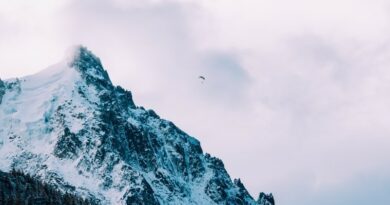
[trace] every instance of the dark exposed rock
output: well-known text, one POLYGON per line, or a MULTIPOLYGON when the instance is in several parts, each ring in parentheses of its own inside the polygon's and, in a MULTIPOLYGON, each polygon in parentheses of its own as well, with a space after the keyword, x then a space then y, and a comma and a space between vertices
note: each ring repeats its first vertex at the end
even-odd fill
POLYGON ((4 82, 0 79, 0 105, 2 103, 2 99, 5 93, 5 91, 6 87, 4 82))
POLYGON ((72 159, 76 158, 79 152, 81 146, 81 142, 74 133, 71 132, 68 127, 66 127, 63 134, 58 140, 54 150, 54 153, 57 157, 62 158, 67 158, 72 159))
POLYGON ((259 195, 257 202, 258 204, 263 205, 275 205, 274 197, 273 197, 272 193, 268 194, 266 194, 262 192, 259 195))
POLYGON ((220 204, 224 202, 228 196, 228 193, 227 193, 229 186, 225 180, 221 178, 212 178, 206 187, 205 191, 206 193, 212 200, 218 204, 220 204))
POLYGON ((155 194, 153 190, 149 184, 143 179, 141 183, 140 187, 130 188, 130 189, 126 195, 128 195, 126 202, 127 205, 161 205, 155 197, 155 194))
POLYGON ((238 189, 238 193, 236 199, 235 198, 236 202, 235 204, 248 204, 252 199, 253 198, 249 197, 250 195, 249 193, 243 184, 240 179, 236 179, 235 178, 234 183, 238 189))
POLYGON ((71 62, 69 62, 70 66, 75 68, 79 70, 83 75, 88 83, 92 83, 99 86, 106 87, 107 85, 111 85, 111 81, 110 80, 107 72, 103 67, 99 58, 96 56, 86 48, 82 46, 78 46, 75 51, 75 55, 73 58, 71 62))
POLYGON ((117 100, 118 98, 118 103, 120 107, 125 108, 135 108, 135 105, 133 101, 132 94, 130 91, 126 90, 123 88, 119 86, 115 87, 115 92, 117 100))

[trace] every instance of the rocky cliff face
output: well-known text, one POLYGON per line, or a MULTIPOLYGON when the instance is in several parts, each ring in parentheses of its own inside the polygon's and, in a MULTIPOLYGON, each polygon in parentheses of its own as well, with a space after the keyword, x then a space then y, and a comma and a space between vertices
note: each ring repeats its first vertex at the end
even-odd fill
POLYGON ((198 140, 188 135, 169 121, 160 118, 154 111, 145 109, 134 104, 131 92, 112 84, 99 59, 84 47, 77 47, 72 58, 51 67, 35 75, 19 79, 0 81, 0 162, 0 169, 6 171, 11 169, 22 170, 48 183, 63 192, 72 192, 84 197, 93 199, 102 204, 254 204, 266 204, 270 201, 261 199, 255 201, 239 180, 232 181, 221 160, 204 153, 198 140))

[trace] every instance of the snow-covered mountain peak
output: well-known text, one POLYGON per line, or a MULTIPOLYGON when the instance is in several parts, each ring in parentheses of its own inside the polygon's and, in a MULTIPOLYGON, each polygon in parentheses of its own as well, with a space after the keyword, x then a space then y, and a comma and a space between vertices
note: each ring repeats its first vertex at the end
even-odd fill
POLYGON ((69 66, 74 68, 78 70, 88 80, 93 80, 91 79, 99 80, 103 80, 107 81, 111 83, 110 79, 107 72, 103 67, 101 62, 99 58, 96 56, 84 46, 77 46, 73 49, 73 53, 72 58, 68 59, 69 66))
POLYGON ((145 109, 134 104, 131 92, 112 84, 99 59, 82 45, 73 51, 72 58, 52 66, 36 74, 22 78, 0 81, 0 170, 5 171, 12 169, 21 170, 39 178, 65 192, 71 192, 86 197, 94 199, 100 204, 238 204, 247 205, 264 204, 269 198, 263 197, 258 203, 251 197, 240 180, 232 181, 221 160, 204 153, 198 140, 182 131, 171 122, 160 118, 154 111, 145 109))

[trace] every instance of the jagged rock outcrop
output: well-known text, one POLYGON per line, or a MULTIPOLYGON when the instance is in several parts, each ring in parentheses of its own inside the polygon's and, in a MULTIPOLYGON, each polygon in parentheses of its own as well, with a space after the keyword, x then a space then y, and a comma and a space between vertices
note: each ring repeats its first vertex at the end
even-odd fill
POLYGON ((94 198, 101 204, 251 204, 265 204, 261 200, 257 202, 252 198, 240 180, 232 181, 225 169, 222 161, 203 152, 199 141, 182 131, 171 122, 160 118, 155 112, 135 105, 131 92, 112 84, 99 59, 84 47, 78 47, 71 59, 53 66, 37 74, 16 80, 4 81, 5 90, 0 108, 0 169, 4 170, 17 169, 39 178, 61 191, 74 193, 87 198, 94 198))
POLYGON ((272 193, 270 194, 266 194, 262 192, 259 195, 257 202, 258 204, 265 205, 275 205, 274 197, 273 197, 272 193))

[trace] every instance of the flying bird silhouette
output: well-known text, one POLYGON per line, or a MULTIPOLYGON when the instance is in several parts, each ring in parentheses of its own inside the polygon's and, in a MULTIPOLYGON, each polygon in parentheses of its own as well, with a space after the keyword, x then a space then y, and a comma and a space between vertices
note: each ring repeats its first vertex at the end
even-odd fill
POLYGON ((202 80, 202 85, 206 79, 204 76, 199 76, 198 78, 202 80))

